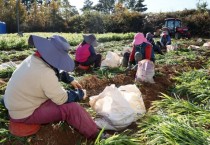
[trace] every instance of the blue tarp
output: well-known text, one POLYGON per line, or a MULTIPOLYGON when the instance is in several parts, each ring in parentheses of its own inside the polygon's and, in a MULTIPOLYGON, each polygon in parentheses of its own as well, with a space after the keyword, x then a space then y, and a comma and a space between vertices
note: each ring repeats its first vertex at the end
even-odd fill
POLYGON ((6 23, 5 22, 1 22, 0 20, 0 34, 6 34, 6 23))

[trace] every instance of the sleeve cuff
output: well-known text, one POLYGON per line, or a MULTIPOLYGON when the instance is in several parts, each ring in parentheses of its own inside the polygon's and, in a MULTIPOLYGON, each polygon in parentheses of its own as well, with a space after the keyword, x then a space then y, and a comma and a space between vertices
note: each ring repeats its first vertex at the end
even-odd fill
POLYGON ((68 98, 66 103, 75 102, 77 102, 83 99, 84 94, 83 90, 79 89, 78 89, 74 91, 73 90, 69 90, 67 91, 68 97, 68 98))

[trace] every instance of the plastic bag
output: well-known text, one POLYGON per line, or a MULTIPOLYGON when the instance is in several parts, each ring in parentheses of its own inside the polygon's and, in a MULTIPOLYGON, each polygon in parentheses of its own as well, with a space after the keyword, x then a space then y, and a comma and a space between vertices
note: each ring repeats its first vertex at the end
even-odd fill
POLYGON ((204 43, 203 46, 204 47, 208 49, 210 49, 210 42, 206 42, 208 43, 204 43))
POLYGON ((187 49, 194 50, 200 49, 200 47, 195 45, 191 45, 187 47, 189 48, 187 49))
POLYGON ((17 68, 19 66, 17 64, 11 61, 8 62, 0 64, 0 70, 6 69, 9 68, 17 68))
POLYGON ((176 44, 172 45, 168 45, 166 46, 167 48, 167 52, 172 51, 174 51, 178 49, 178 45, 176 44))
POLYGON ((135 81, 142 81, 151 83, 155 83, 153 77, 155 73, 154 67, 154 63, 152 61, 145 59, 143 60, 138 62, 138 67, 137 69, 135 81))
POLYGON ((135 114, 135 121, 141 117, 142 117, 142 113, 143 115, 146 111, 146 110, 140 90, 135 86, 137 85, 123 85, 125 86, 120 86, 118 89, 122 92, 124 97, 127 101, 132 109, 134 110, 135 114))
POLYGON ((119 88, 115 87, 115 85, 111 85, 106 87, 103 92, 96 96, 94 96, 90 97, 90 105, 96 112, 99 117, 94 120, 99 128, 104 128, 107 130, 120 130, 125 128, 133 122, 135 121, 143 115, 146 111, 143 100, 141 94, 141 93, 138 88, 134 85, 128 85, 119 87, 119 88))
POLYGON ((122 56, 121 58, 117 53, 109 51, 108 50, 106 57, 101 63, 101 67, 116 67, 120 66, 122 60, 122 56))

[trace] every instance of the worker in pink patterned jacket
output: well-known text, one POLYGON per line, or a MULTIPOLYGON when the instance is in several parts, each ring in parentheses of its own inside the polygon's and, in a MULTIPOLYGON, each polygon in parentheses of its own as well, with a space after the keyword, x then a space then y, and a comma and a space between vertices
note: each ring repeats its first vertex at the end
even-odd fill
POLYGON ((93 65, 95 69, 96 68, 99 68, 101 63, 101 58, 102 58, 101 54, 97 54, 95 51, 94 46, 95 48, 98 44, 96 40, 96 39, 95 35, 91 34, 86 34, 88 35, 83 35, 84 40, 83 41, 83 42, 79 44, 76 50, 75 62, 78 64, 85 66, 89 66, 93 65))

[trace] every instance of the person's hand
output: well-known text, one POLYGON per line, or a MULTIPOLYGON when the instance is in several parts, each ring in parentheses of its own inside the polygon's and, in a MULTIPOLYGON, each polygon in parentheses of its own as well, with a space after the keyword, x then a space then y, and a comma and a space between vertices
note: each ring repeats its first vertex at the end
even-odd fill
POLYGON ((87 94, 85 89, 83 89, 84 94, 83 99, 84 100, 87 98, 87 94))
POLYGON ((82 89, 82 86, 75 80, 71 82, 71 85, 76 89, 82 89))

